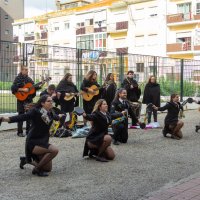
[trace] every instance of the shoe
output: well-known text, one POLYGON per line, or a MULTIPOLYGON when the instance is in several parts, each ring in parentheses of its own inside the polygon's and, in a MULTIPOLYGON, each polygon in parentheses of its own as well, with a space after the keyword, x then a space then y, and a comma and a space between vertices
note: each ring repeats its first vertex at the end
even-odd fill
POLYGON ((3 121, 3 117, 0 117, 0 127, 2 122, 3 121))
POLYGON ((47 172, 39 171, 34 168, 32 171, 32 174, 35 175, 42 177, 47 177, 48 175, 48 173, 47 172))
POLYGON ((171 135, 172 140, 173 139, 179 140, 182 139, 174 135, 171 135))
POLYGON ((108 162, 108 160, 106 158, 97 156, 96 159, 96 161, 103 162, 108 162))
POLYGON ((20 165, 19 165, 21 169, 24 169, 24 165, 27 164, 26 157, 20 157, 20 165))
POLYGON ((164 128, 162 131, 163 136, 166 137, 167 137, 167 132, 164 128))
POLYGON ((113 143, 113 145, 119 145, 120 143, 116 140, 114 140, 113 143))
POLYGON ((88 158, 95 159, 96 159, 97 155, 97 151, 92 149, 91 149, 88 155, 90 157, 88 158))
POLYGON ((200 126, 196 126, 195 132, 196 131, 197 133, 200 128, 200 126))
POLYGON ((20 137, 24 137, 26 136, 22 133, 24 132, 20 133, 19 132, 16 134, 20 137))

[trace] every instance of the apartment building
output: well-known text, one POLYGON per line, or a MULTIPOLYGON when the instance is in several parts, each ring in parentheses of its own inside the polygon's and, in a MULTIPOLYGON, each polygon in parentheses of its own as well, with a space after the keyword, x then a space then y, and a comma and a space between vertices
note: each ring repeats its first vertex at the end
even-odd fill
POLYGON ((198 0, 190 0, 186 1, 180 0, 173 1, 175 0, 168 0, 167 3, 167 54, 169 57, 180 58, 196 59, 200 59, 200 1, 198 0))

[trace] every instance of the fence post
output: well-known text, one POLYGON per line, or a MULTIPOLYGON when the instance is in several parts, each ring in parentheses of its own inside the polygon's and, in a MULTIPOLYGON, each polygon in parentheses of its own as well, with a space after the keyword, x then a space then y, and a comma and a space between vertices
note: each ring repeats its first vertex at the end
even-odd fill
POLYGON ((155 58, 158 58, 154 56, 153 63, 154 61, 153 68, 153 76, 155 76, 156 78, 157 74, 157 59, 155 58))
POLYGON ((119 85, 120 83, 119 87, 121 87, 121 83, 123 82, 124 76, 124 56, 121 52, 119 55, 119 74, 120 72, 119 77, 119 82, 120 80, 119 85))
POLYGON ((180 62, 181 62, 181 66, 179 67, 181 67, 180 72, 181 70, 180 77, 180 101, 183 101, 183 97, 184 93, 183 88, 183 80, 184 76, 183 78, 184 68, 184 59, 181 59, 180 62))

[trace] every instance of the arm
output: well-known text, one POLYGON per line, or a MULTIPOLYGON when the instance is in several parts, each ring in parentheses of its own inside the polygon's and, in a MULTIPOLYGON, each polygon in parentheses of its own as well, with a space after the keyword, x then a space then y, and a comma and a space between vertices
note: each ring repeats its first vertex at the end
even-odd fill
POLYGON ((86 87, 86 80, 84 79, 81 85, 80 89, 85 92, 88 92, 88 87, 86 87))
POLYGON ((158 111, 164 111, 168 109, 169 108, 169 104, 167 103, 165 106, 157 108, 158 111))
POLYGON ((83 116, 86 120, 91 121, 95 121, 97 119, 95 113, 89 114, 83 113, 83 116))
POLYGON ((114 113, 112 113, 111 116, 112 121, 114 119, 124 116, 122 113, 118 112, 114 113))

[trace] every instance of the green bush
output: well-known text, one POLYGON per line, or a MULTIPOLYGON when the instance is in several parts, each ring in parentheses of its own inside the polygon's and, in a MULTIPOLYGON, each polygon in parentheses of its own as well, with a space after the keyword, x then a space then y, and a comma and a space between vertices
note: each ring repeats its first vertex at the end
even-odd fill
POLYGON ((11 90, 12 82, 0 82, 0 90, 11 90))

